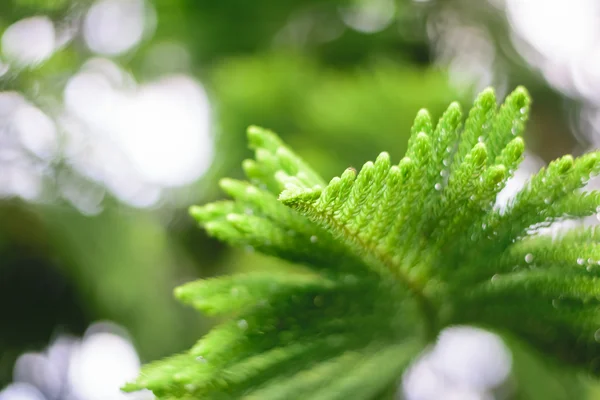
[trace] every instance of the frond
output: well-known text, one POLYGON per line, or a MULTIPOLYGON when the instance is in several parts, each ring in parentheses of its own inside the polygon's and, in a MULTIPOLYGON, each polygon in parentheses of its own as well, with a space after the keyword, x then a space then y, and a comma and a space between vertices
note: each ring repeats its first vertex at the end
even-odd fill
POLYGON ((175 291, 180 300, 210 315, 228 315, 230 319, 212 330, 188 352, 146 366, 137 382, 126 387, 127 391, 149 387, 160 399, 222 398, 285 399, 301 394, 310 399, 373 399, 393 386, 410 360, 446 326, 459 323, 476 324, 511 333, 557 359, 594 372, 600 355, 599 306, 600 236, 595 229, 576 229, 554 237, 541 234, 538 228, 560 221, 596 214, 600 201, 600 193, 580 191, 590 177, 600 173, 600 153, 591 153, 576 159, 566 155, 535 175, 503 212, 494 208, 496 197, 521 162, 524 151, 523 131, 531 102, 525 88, 517 88, 499 108, 491 88, 479 95, 463 126, 460 105, 452 103, 436 124, 425 109, 417 114, 405 157, 395 163, 386 152, 356 171, 350 168, 327 183, 271 132, 252 126, 247 133, 256 158, 242 163, 249 182, 224 179, 220 186, 234 199, 191 208, 191 213, 210 234, 238 246, 250 246, 259 252, 300 264, 302 271, 237 275, 190 283, 175 291))

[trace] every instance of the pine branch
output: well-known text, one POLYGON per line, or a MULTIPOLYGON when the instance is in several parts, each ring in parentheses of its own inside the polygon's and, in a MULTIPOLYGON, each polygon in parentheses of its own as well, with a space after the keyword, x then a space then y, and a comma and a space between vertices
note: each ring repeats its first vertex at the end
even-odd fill
POLYGON ((596 213, 600 202, 600 193, 580 191, 590 177, 600 173, 600 153, 591 153, 576 159, 566 155, 535 175, 503 212, 494 209, 495 199, 523 158, 524 146, 522 135, 530 104, 525 88, 517 88, 498 108, 493 90, 486 89, 476 100, 463 126, 461 108, 454 102, 435 125, 425 109, 417 114, 405 157, 395 165, 386 152, 356 171, 350 168, 327 183, 269 131, 252 126, 247 133, 256 158, 242 163, 249 182, 224 179, 220 186, 234 199, 191 208, 191 213, 210 234, 238 246, 252 246, 257 251, 302 265, 303 271, 236 275, 189 283, 176 290, 177 298, 210 315, 228 315, 230 319, 212 330, 188 352, 146 366, 138 380, 124 388, 130 391, 149 388, 161 399, 225 398, 286 399, 301 393, 311 399, 372 399, 394 386, 409 362, 445 327, 456 323, 478 324, 511 333, 554 358, 594 373, 600 353, 599 309, 600 235, 595 229, 575 229, 554 238, 537 233, 539 227, 596 213))

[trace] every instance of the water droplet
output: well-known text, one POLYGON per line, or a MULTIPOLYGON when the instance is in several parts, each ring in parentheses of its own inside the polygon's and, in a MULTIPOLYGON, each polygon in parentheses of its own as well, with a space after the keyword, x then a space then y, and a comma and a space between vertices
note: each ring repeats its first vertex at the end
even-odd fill
POLYGON ((207 360, 202 356, 197 356, 196 359, 196 361, 203 363, 207 363, 207 360))
POLYGON ((577 264, 579 265, 583 265, 584 263, 584 259, 582 258, 578 258, 577 260, 577 264))
POLYGON ((440 183, 436 183, 434 187, 436 189, 434 190, 440 191, 442 189, 442 185, 440 183))
POLYGON ((498 274, 494 274, 491 279, 491 282, 494 283, 500 279, 500 275, 498 274))
POLYGON ((593 269, 592 265, 588 265, 586 268, 586 269, 588 272, 592 272, 593 270, 593 269))
POLYGON ((481 143, 484 141, 484 137, 483 136, 479 136, 478 138, 478 142, 481 143))
POLYGON ((317 236, 314 235, 310 237, 311 244, 312 243, 316 243, 318 240, 317 236))
POLYGON ((196 390, 196 385, 189 383, 190 384, 185 384, 184 387, 187 392, 190 393, 194 392, 195 388, 196 390))
POLYGON ((547 197, 549 198, 545 198, 544 201, 544 203, 548 205, 551 204, 551 200, 552 202, 551 198, 547 197))
POLYGON ((529 263, 533 262, 534 257, 531 253, 527 253, 529 254, 526 254, 524 260, 525 258, 525 262, 529 264, 529 263))
POLYGON ((484 231, 487 227, 487 224, 483 223, 482 224, 482 228, 484 231))
POLYGON ((238 321, 237 324, 240 329, 245 330, 248 328, 248 322, 244 319, 242 319, 238 321))
POLYGON ((446 149, 446 152, 449 153, 452 151, 452 147, 450 146, 449 145, 446 149))
POLYGON ((587 263, 589 264, 593 264, 594 262, 595 261, 591 258, 588 258, 587 263))
POLYGON ((443 177, 447 177, 448 175, 448 170, 444 169, 440 171, 440 176, 443 177))
POLYGON ((526 107, 522 107, 520 110, 521 115, 522 114, 526 114, 527 113, 527 109, 526 107))
POLYGON ((449 166, 450 162, 448 159, 444 159, 442 162, 444 166, 449 166))
POLYGON ((553 307, 558 309, 560 306, 560 300, 558 299, 553 299, 552 301, 552 305, 553 307))
POLYGON ((254 213, 254 211, 250 208, 246 208, 245 210, 245 214, 248 215, 253 215, 254 213))
POLYGON ((600 329, 599 329, 597 330, 596 330, 594 334, 594 338, 596 342, 600 342, 600 329))

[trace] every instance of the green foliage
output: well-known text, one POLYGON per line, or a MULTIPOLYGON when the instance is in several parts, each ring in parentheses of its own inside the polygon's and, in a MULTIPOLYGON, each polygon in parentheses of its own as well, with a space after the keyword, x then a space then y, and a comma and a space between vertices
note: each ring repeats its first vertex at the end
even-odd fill
POLYGON ((32 7, 30 8, 36 7, 39 9, 45 10, 46 9, 51 10, 63 7, 71 1, 69 0, 14 0, 14 3, 19 6, 28 7, 32 7))
POLYGON ((343 68, 334 68, 296 52, 270 53, 252 57, 236 57, 219 64, 211 71, 210 88, 220 103, 216 109, 220 133, 217 145, 222 155, 215 174, 230 176, 239 170, 239 161, 248 155, 239 143, 246 140, 242 136, 246 128, 252 124, 267 126, 279 133, 290 146, 324 176, 332 176, 349 165, 360 166, 367 158, 387 149, 392 157, 400 157, 405 151, 412 121, 420 107, 426 107, 435 115, 440 115, 451 101, 457 98, 456 91, 450 87, 447 74, 439 69, 421 67, 408 63, 394 63, 376 58, 368 64, 343 68), (331 148, 338 150, 332 154, 331 148))
POLYGON ((394 387, 404 368, 445 327, 455 324, 475 324, 512 334, 553 358, 593 373, 598 373, 600 328, 599 301, 600 249, 596 229, 577 228, 552 238, 538 229, 553 222, 594 214, 600 202, 598 194, 579 191, 591 176, 600 172, 600 152, 574 159, 567 155, 536 174, 503 211, 495 207, 495 199, 522 159, 524 146, 521 136, 529 109, 530 98, 524 88, 517 88, 498 109, 492 89, 480 93, 463 126, 460 106, 453 102, 436 125, 424 109, 417 114, 405 157, 394 165, 386 152, 367 164, 358 172, 351 168, 327 183, 269 131, 254 127, 248 130, 249 143, 256 156, 243 164, 249 183, 225 179, 221 187, 234 199, 191 208, 191 213, 209 233, 220 239, 303 265, 300 270, 230 276, 191 283, 177 289, 176 294, 183 301, 208 314, 228 316, 228 320, 211 331, 188 352, 146 366, 137 382, 127 385, 126 390, 150 389, 161 399, 215 398, 288 399, 299 394, 312 399, 377 399, 394 387))

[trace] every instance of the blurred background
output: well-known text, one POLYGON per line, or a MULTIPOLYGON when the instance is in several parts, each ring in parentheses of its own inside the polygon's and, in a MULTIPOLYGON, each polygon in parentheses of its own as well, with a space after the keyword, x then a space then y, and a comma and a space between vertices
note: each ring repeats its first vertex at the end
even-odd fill
MULTIPOLYGON (((0 400, 68 400, 152 399, 148 393, 121 395, 117 387, 136 375, 140 364, 186 349, 215 323, 173 301, 173 287, 196 278, 256 268, 277 267, 277 262, 255 254, 249 249, 232 249, 206 236, 187 215, 187 206, 219 199, 218 179, 225 176, 241 177, 240 162, 247 157, 244 128, 253 123, 276 131, 326 178, 371 159, 386 149, 397 161, 404 152, 413 116, 424 106, 437 118, 450 102, 458 99, 466 108, 480 89, 492 84, 501 98, 519 84, 528 87, 535 101, 526 137, 530 153, 502 200, 545 162, 565 153, 578 154, 600 144, 600 2, 593 0, 278 0, 1 0, 0 5, 0 400)), ((398 396, 410 399, 455 399, 568 398, 582 380, 548 379, 553 372, 514 346, 512 356, 494 336, 465 328, 449 332, 406 377, 398 396), (464 340, 490 350, 492 365, 474 352, 462 368, 448 365, 448 357, 463 357, 464 340), (486 381, 469 379, 469 370, 482 370, 492 368, 486 381)))

